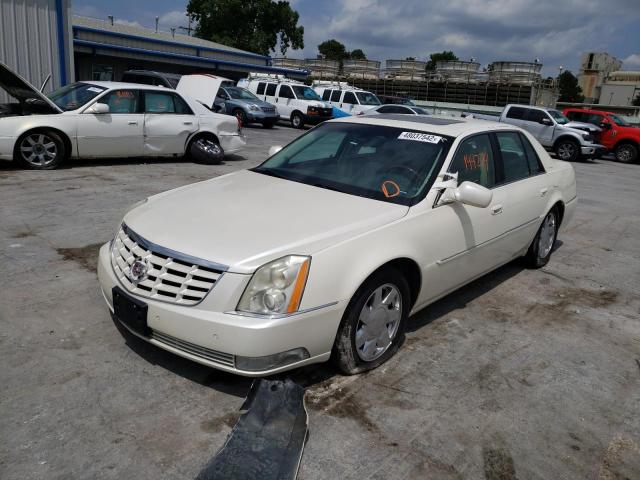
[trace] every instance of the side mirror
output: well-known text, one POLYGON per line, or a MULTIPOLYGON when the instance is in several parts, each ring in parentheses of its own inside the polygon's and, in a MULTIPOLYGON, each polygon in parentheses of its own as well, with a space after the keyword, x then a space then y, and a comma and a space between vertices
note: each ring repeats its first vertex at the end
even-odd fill
POLYGON ((552 121, 548 118, 545 117, 541 118, 540 123, 544 125, 548 126, 552 125, 552 121))
POLYGON ((270 157, 274 155, 284 148, 281 146, 271 146, 268 151, 268 156, 270 157))
POLYGON ((612 126, 611 124, 606 122, 603 122, 599 124, 600 128, 607 130, 612 128, 612 126))
POLYGON ((94 114, 106 114, 110 112, 110 108, 108 104, 102 103, 97 103, 99 102, 95 103, 85 110, 85 113, 94 114))
POLYGON ((492 191, 478 184, 469 181, 465 181, 456 188, 447 188, 441 198, 441 203, 451 203, 456 202, 480 208, 485 208, 489 206, 492 200, 492 191))

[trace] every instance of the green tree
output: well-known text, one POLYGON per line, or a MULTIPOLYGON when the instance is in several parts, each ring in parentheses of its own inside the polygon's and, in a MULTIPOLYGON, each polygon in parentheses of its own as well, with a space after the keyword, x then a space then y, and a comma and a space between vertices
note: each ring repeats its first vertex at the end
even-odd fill
POLYGON ((353 60, 366 60, 366 56, 364 52, 360 49, 355 49, 349 54, 349 58, 353 60))
POLYGON ((330 39, 325 41, 318 45, 318 51, 322 58, 328 60, 335 60, 341 62, 345 59, 349 57, 349 55, 344 44, 334 39, 330 39))
POLYGON ((288 48, 299 49, 304 48, 304 26, 298 26, 299 14, 292 9, 288 1, 278 0, 190 0, 187 6, 187 14, 198 23, 194 34, 200 38, 217 42, 229 46, 265 55, 274 50, 279 42, 280 52, 284 55, 288 48))
POLYGON ((584 96, 582 95, 582 91, 578 83, 578 79, 568 70, 564 70, 558 77, 559 96, 558 101, 565 102, 580 103, 584 101, 584 96))
POLYGON ((460 60, 452 51, 444 51, 439 53, 434 53, 430 55, 430 59, 426 65, 426 71, 435 71, 437 62, 439 61, 460 60))

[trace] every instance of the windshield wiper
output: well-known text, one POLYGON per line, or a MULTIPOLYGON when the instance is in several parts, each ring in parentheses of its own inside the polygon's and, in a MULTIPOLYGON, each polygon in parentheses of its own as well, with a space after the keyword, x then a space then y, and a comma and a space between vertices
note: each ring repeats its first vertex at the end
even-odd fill
POLYGON ((318 183, 314 183, 310 185, 325 189, 337 192, 344 193, 343 191, 338 189, 334 187, 329 186, 325 184, 318 183))

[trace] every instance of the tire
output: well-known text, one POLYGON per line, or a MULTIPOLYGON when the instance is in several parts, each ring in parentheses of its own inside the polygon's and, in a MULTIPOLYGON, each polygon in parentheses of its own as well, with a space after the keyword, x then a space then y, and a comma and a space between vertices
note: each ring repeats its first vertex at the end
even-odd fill
POLYGON ((14 152, 14 159, 27 168, 37 170, 49 170, 57 168, 66 158, 67 152, 65 144, 59 134, 49 130, 37 130, 39 131, 28 132, 19 138, 16 144, 14 152))
POLYGON ((233 111, 233 115, 238 119, 241 124, 241 127, 244 127, 248 125, 248 121, 246 113, 241 109, 237 109, 233 111))
POLYGON ((201 136, 193 139, 189 144, 187 150, 189 158, 194 162, 210 165, 220 164, 224 157, 224 151, 215 138, 206 136, 201 136))
POLYGON ((554 207, 545 217, 525 256, 525 261, 530 268, 541 268, 547 264, 551 256, 556 241, 559 224, 558 210, 554 207))
POLYGON ((301 129, 304 127, 304 118, 300 112, 293 112, 290 119, 292 127, 294 128, 301 129))
POLYGON ((632 143, 628 142, 623 142, 616 146, 614 153, 617 161, 623 163, 634 163, 638 162, 639 151, 638 150, 638 146, 632 143))
POLYGON ((562 139, 557 142, 554 148, 556 155, 560 160, 572 162, 577 160, 581 157, 581 153, 580 144, 576 141, 572 139, 562 139))
POLYGON ((332 359, 341 372, 347 375, 357 374, 377 367, 385 362, 395 354, 404 339, 404 330, 411 304, 409 286, 404 276, 395 268, 383 268, 372 275, 357 291, 349 303, 338 330, 332 353, 332 359), (383 299, 389 294, 386 305, 383 299), (365 315, 371 323, 364 322, 365 315))

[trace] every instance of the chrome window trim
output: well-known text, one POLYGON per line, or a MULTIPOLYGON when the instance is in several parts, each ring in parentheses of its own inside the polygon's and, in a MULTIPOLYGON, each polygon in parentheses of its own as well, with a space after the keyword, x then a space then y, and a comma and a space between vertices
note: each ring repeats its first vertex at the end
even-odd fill
POLYGON ((220 271, 221 274, 229 270, 229 266, 224 265, 197 257, 182 253, 156 244, 146 239, 135 232, 123 222, 122 227, 124 231, 132 240, 145 249, 167 256, 174 259, 193 264, 220 271))

